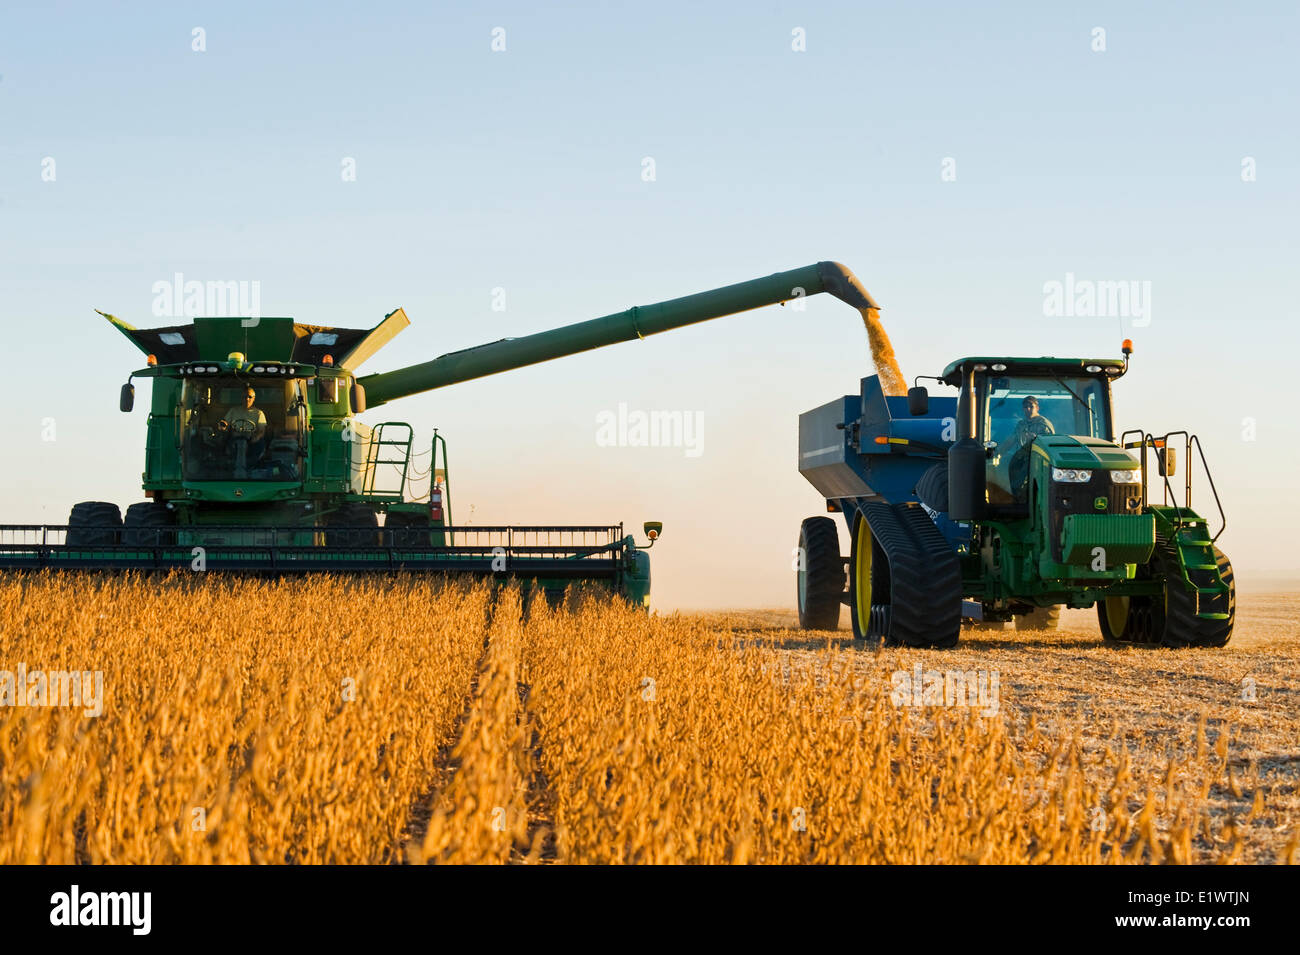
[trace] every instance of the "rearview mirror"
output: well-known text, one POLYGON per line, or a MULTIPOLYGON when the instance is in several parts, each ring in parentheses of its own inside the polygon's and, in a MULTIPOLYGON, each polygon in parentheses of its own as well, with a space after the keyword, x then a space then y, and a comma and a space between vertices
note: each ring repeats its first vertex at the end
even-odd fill
POLYGON ((907 396, 909 412, 913 416, 922 416, 928 414, 928 390, 923 386, 909 388, 907 396))
POLYGON ((355 381, 351 386, 350 395, 353 414, 358 414, 363 413, 366 409, 366 396, 364 387, 355 381))
POLYGON ((120 408, 121 412, 128 413, 133 410, 134 402, 134 386, 129 382, 122 386, 120 394, 120 408))

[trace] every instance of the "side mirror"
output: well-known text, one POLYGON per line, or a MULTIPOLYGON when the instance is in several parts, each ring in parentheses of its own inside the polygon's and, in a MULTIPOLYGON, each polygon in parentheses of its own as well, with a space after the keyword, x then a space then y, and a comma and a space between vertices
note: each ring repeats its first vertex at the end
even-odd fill
POLYGON ((1167 446, 1158 450, 1157 459, 1157 463, 1159 474, 1166 477, 1175 475, 1177 466, 1177 459, 1176 448, 1167 446))
POLYGON ((359 383, 354 381, 351 387, 350 396, 353 414, 358 414, 363 413, 366 409, 366 396, 364 387, 359 383))
POLYGON ((128 413, 133 410, 134 402, 134 387, 132 383, 128 382, 122 386, 120 394, 120 412, 128 413))
POLYGON ((653 542, 659 537, 662 531, 662 522, 652 521, 646 521, 643 526, 644 533, 649 540, 653 542))
POLYGON ((909 411, 912 416, 925 416, 928 412, 928 390, 923 386, 909 388, 907 397, 909 411))

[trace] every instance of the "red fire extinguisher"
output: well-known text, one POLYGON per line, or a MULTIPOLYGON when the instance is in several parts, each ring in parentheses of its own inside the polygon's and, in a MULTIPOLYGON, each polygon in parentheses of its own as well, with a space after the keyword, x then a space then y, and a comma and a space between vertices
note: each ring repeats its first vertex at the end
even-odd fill
POLYGON ((440 485, 436 485, 431 489, 430 504, 430 517, 432 521, 439 522, 443 521, 443 511, 442 490, 440 485))

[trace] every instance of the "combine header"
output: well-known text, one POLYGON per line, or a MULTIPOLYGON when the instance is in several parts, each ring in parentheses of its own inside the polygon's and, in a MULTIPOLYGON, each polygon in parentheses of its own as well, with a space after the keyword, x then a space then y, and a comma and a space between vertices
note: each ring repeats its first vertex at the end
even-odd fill
MULTIPOLYGON (((137 329, 110 315, 104 316, 146 356, 146 366, 132 373, 120 394, 121 411, 133 410, 136 378, 152 380, 143 479, 144 501, 121 511, 115 503, 92 501, 75 505, 65 526, 0 525, 0 568, 181 569, 279 573, 406 570, 519 577, 553 592, 576 580, 602 583, 638 605, 649 604, 649 556, 620 525, 533 527, 459 527, 452 522, 446 440, 435 431, 430 444, 429 491, 415 498, 412 486, 414 431, 405 421, 362 424, 355 416, 401 397, 825 291, 860 309, 875 306, 852 274, 838 263, 825 262, 520 338, 499 340, 394 371, 357 377, 358 368, 410 323, 400 308, 369 330, 306 325, 287 317, 213 317, 164 328, 137 329)), ((644 528, 652 546, 662 526, 649 521, 644 528)))

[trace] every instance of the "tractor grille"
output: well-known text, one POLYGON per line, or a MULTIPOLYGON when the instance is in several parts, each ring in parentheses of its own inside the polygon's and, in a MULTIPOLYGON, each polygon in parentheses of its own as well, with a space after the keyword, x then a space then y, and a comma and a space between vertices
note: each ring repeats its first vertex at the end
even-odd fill
POLYGON ((1141 484, 1122 485, 1113 483, 1107 470, 1095 470, 1091 480, 1085 484, 1050 483, 1051 546, 1054 560, 1062 561, 1062 547, 1061 538, 1065 516, 1072 514, 1103 515, 1141 514, 1141 484), (1096 503, 1098 498, 1105 498, 1106 508, 1097 508, 1096 503))

